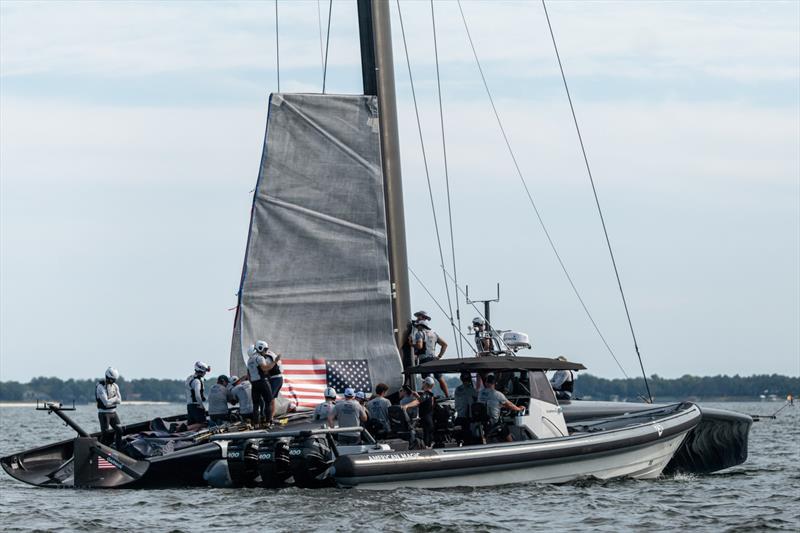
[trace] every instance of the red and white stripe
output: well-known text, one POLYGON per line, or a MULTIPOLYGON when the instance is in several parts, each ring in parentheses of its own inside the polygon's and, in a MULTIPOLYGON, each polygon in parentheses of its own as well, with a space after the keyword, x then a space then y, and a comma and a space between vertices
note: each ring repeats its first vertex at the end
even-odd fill
POLYGON ((324 400, 324 391, 327 386, 327 371, 324 359, 298 359, 294 360, 282 360, 281 368, 284 380, 280 395, 285 398, 295 402, 298 407, 313 408, 324 400))
POLYGON ((97 460, 97 468, 100 469, 112 469, 116 468, 114 465, 104 458, 98 455, 97 460))

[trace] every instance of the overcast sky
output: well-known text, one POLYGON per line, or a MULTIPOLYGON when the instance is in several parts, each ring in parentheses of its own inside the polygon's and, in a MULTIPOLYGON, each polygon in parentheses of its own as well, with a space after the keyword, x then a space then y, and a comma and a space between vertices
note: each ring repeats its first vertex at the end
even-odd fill
MULTIPOLYGON (((183 377, 199 358, 226 372, 235 303, 270 91, 277 91, 274 3, 42 3, 2 1, 0 13, 0 379, 27 380, 33 376, 92 377, 112 363, 127 377, 183 377)), ((800 4, 793 2, 551 2, 549 8, 648 375, 800 373, 800 4)), ((492 310, 495 325, 530 333, 536 355, 565 355, 604 377, 622 377, 579 305, 538 226, 493 117, 454 2, 435 3, 459 278, 475 297, 492 296, 499 281, 502 301, 492 310)), ((637 375, 638 367, 540 2, 464 2, 464 9, 502 120, 539 209, 586 303, 628 374, 637 375)), ((397 11, 392 4, 410 265, 446 307, 397 11)), ((402 8, 441 226, 446 226, 446 207, 429 3, 403 1, 402 8)), ((328 2, 279 2, 281 91, 320 92, 322 81, 320 19, 325 27, 328 2)), ((336 1, 333 6, 327 87, 333 93, 358 93, 361 88, 355 1, 336 1)), ((451 340, 445 317, 412 279, 412 306, 434 312, 434 327, 451 340)))

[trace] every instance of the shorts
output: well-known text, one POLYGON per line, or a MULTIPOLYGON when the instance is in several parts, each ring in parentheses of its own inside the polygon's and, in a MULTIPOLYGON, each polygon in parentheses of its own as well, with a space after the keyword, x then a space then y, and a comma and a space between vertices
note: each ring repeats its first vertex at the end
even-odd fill
POLYGON ((188 425, 200 423, 201 424, 206 423, 206 417, 205 410, 202 404, 193 404, 187 404, 187 423, 188 425))
MULTIPOLYGON (((424 356, 419 360, 419 364, 423 364, 432 361, 436 360, 438 358, 431 356, 424 356)), ((433 375, 436 380, 440 379, 443 375, 440 373, 425 373, 421 374, 422 380, 429 376, 433 375)))

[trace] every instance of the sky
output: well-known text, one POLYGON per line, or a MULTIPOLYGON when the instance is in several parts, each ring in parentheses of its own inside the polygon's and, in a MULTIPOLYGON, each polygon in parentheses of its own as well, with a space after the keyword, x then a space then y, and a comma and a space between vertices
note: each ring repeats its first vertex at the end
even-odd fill
MULTIPOLYGON (((210 2, 14 2, 0 1, 0 379, 25 381, 35 376, 94 377, 113 364, 126 378, 186 376, 199 358, 226 372, 232 323, 270 92, 277 92, 275 2, 216 3, 210 2)), ((800 3, 791 2, 550 2, 548 6, 647 375, 800 374, 800 3)), ((593 374, 611 378, 639 375, 638 364, 540 2, 463 1, 464 12, 501 120, 535 202, 578 289, 621 366, 609 355, 571 290, 534 215, 495 120, 454 2, 436 1, 435 14, 458 277, 473 298, 493 297, 499 282, 501 301, 491 309, 495 326, 529 333, 535 356, 563 355, 585 364, 593 374)), ((435 303, 412 278, 412 306, 434 313, 433 325, 449 340, 446 300, 397 8, 391 3, 409 263, 435 297, 435 303)), ((450 249, 430 3, 403 1, 401 7, 443 246, 450 249)), ((281 92, 321 92, 328 2, 282 0, 278 5, 281 92)), ((326 87, 329 93, 359 93, 361 86, 355 1, 333 1, 326 87)), ((464 325, 476 314, 460 301, 464 325)))

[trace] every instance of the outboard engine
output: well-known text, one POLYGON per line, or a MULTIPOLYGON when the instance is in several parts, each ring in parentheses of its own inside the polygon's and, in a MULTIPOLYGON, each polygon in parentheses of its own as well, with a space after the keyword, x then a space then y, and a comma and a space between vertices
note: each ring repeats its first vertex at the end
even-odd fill
POLYGON ((530 343, 529 336, 523 332, 505 331, 502 335, 503 342, 507 347, 515 352, 523 348, 528 349, 532 347, 530 343))
POLYGON ((260 444, 258 448, 258 471, 261 477, 261 486, 268 488, 274 488, 283 486, 291 474, 290 466, 289 445, 286 441, 274 439, 264 439, 260 444))
POLYGON ((230 477, 235 486, 253 486, 255 479, 258 474, 258 440, 254 439, 240 440, 232 441, 228 444, 227 451, 227 461, 230 477))
POLYGON ((335 484, 334 478, 326 475, 335 458, 327 437, 323 435, 309 435, 307 436, 299 436, 293 439, 289 447, 290 469, 296 485, 305 488, 313 488, 331 486, 335 484))

